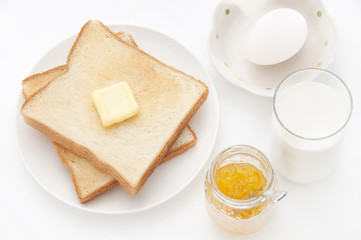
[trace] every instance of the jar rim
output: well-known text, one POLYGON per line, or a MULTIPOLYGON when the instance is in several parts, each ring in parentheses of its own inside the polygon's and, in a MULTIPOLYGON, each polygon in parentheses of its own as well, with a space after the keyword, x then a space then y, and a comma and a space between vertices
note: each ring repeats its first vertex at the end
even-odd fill
POLYGON ((267 157, 258 149, 254 147, 247 145, 234 145, 225 149, 215 156, 212 161, 209 168, 208 173, 208 179, 213 189, 216 196, 227 204, 235 208, 243 210, 252 208, 257 206, 268 200, 262 195, 266 192, 271 190, 273 185, 274 185, 275 173, 267 157), (254 156, 256 154, 252 154, 255 158, 261 161, 270 171, 270 175, 268 178, 266 175, 267 182, 266 186, 260 193, 249 198, 240 200, 231 198, 222 193, 219 189, 217 185, 214 180, 214 171, 221 156, 236 149, 237 153, 244 153, 251 154, 245 151, 249 150, 253 151, 261 157, 254 156))

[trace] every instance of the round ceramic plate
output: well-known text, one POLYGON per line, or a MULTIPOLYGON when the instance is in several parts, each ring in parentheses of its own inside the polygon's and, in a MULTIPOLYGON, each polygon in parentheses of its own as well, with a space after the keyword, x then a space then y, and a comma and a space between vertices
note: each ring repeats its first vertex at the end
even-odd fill
POLYGON ((250 92, 261 96, 272 97, 277 86, 287 75, 302 68, 311 67, 316 67, 327 68, 333 59, 336 51, 337 43, 337 36, 335 27, 333 21, 326 13, 320 0, 303 0, 305 1, 293 0, 286 1, 278 0, 268 1, 264 0, 248 1, 226 0, 222 0, 215 10, 212 26, 208 41, 208 47, 210 58, 217 69, 223 76, 227 80, 233 84, 250 92), (265 66, 255 64, 249 61, 245 56, 245 47, 249 32, 253 25, 261 16, 270 11, 279 8, 289 8, 294 9, 303 15, 308 25, 308 33, 305 43, 299 52, 285 61, 278 64, 265 66))
MULTIPOLYGON (((193 55, 183 46, 169 37, 156 31, 141 27, 126 25, 115 25, 110 27, 113 32, 124 31, 130 33, 134 38, 139 48, 157 58, 161 61, 201 80, 209 86, 209 97, 189 123, 197 136, 198 141, 195 147, 159 166, 145 184, 139 193, 135 196, 131 196, 119 186, 110 189, 84 204, 80 204, 72 182, 70 173, 62 164, 50 140, 37 131, 25 124, 19 113, 17 117, 17 134, 20 151, 23 159, 29 171, 40 185, 53 196, 66 203, 77 208, 92 212, 112 214, 121 214, 135 212, 151 208, 164 202, 174 196, 187 186, 197 175, 208 160, 216 139, 218 127, 218 104, 215 90, 209 75, 193 55)), ((43 57, 33 69, 33 73, 38 73, 65 63, 67 55, 76 37, 76 35, 60 43, 43 57)), ((25 99, 20 95, 18 108, 20 108, 25 99)))

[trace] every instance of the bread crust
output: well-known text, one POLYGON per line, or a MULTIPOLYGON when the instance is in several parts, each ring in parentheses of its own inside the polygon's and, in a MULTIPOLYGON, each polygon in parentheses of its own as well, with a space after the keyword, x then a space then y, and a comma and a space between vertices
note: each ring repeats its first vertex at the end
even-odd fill
POLYGON ((118 183, 115 179, 114 179, 106 184, 105 184, 93 191, 89 194, 83 194, 80 188, 79 189, 80 184, 78 184, 76 176, 74 173, 74 169, 72 167, 68 162, 65 155, 64 150, 61 146, 54 142, 53 143, 53 144, 64 166, 71 172, 72 180, 74 184, 77 195, 81 203, 84 203, 88 201, 98 195, 119 184, 118 183))
POLYGON ((43 86, 39 88, 36 92, 31 94, 29 93, 30 91, 25 88, 27 88, 27 84, 34 84, 34 83, 38 85, 42 84, 35 80, 38 79, 43 75, 52 74, 56 73, 56 77, 53 78, 53 80, 64 73, 66 68, 66 65, 61 65, 43 72, 34 74, 30 76, 22 81, 22 92, 24 96, 26 99, 30 97, 31 95, 35 94, 47 85, 50 82, 48 82, 43 86))
MULTIPOLYGON (((183 72, 165 64, 136 47, 129 44, 120 39, 120 38, 101 22, 96 21, 98 24, 102 25, 107 32, 114 37, 135 50, 136 51, 147 56, 160 65, 186 77, 194 80, 203 86, 204 90, 195 104, 175 130, 173 134, 154 160, 143 174, 136 186, 132 187, 123 177, 123 176, 110 165, 95 156, 90 150, 83 146, 62 135, 49 127, 24 114, 24 109, 37 93, 49 87, 49 84, 43 88, 26 100, 21 109, 21 111, 26 123, 38 130, 42 132, 52 140, 74 153, 90 161, 95 166, 110 175, 117 180, 124 189, 132 195, 136 195, 149 177, 152 174, 156 167, 161 161, 171 146, 176 140, 184 129, 189 121, 208 97, 208 88, 204 83, 197 79, 184 73, 183 72)), ((67 63, 65 72, 69 72, 69 66, 68 66, 75 48, 77 45, 85 29, 92 21, 88 21, 82 28, 71 49, 67 58, 67 63)))
POLYGON ((133 37, 131 37, 133 36, 123 31, 118 31, 120 32, 116 33, 117 38, 118 36, 123 42, 124 40, 121 36, 122 35, 126 35, 129 39, 130 42, 126 42, 126 40, 125 42, 130 44, 136 47, 138 47, 138 46, 135 41, 133 37))
POLYGON ((195 133, 189 125, 187 125, 187 127, 190 131, 193 137, 193 140, 184 145, 178 147, 168 152, 165 156, 161 161, 161 163, 163 163, 179 155, 180 155, 185 152, 191 148, 196 145, 197 141, 197 138, 195 133))

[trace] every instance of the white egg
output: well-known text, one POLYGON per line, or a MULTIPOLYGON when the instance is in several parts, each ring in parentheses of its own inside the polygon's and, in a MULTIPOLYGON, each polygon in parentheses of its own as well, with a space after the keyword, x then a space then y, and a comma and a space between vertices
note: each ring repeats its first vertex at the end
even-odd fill
POLYGON ((307 36, 307 24, 303 16, 295 10, 288 8, 280 8, 271 11, 265 14, 254 24, 249 33, 248 41, 246 50, 247 58, 252 62, 256 64, 265 65, 277 64, 288 59, 297 53, 303 46, 307 36))

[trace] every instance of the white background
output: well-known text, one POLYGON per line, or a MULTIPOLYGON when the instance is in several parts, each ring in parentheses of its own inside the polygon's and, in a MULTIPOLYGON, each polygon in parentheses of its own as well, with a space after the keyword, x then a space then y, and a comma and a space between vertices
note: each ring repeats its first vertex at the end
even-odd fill
POLYGON ((26 169, 18 151, 15 132, 16 103, 21 89, 21 81, 28 76, 36 62, 50 49, 63 39, 78 32, 84 23, 90 19, 98 19, 107 24, 135 24, 158 30, 174 38, 184 45, 196 56, 209 72, 216 87, 220 105, 220 121, 219 132, 213 155, 228 146, 239 143, 253 145, 268 154, 271 108, 272 104, 271 99, 252 95, 231 85, 220 76, 210 62, 206 47, 206 40, 210 27, 213 11, 218 4, 218 0, 174 0, 84 1, 68 0, 56 1, 34 0, 30 1, 8 0, 0 0, 0 79, 2 86, 0 96, 1 111, 0 138, 0 239, 202 239, 361 239, 361 152, 361 113, 359 108, 361 97, 361 0, 324 0, 325 7, 336 23, 339 35, 339 46, 334 62, 328 69, 340 76, 350 86, 354 99, 354 110, 352 118, 348 126, 343 157, 338 169, 330 176, 316 183, 305 185, 297 185, 280 178, 280 187, 289 191, 288 196, 279 203, 275 216, 270 223, 257 233, 247 236, 239 236, 228 234, 217 227, 207 215, 204 205, 203 182, 206 171, 206 167, 191 184, 178 195, 160 206, 140 213, 124 215, 104 215, 85 212, 68 206, 51 196, 40 187, 26 169))

